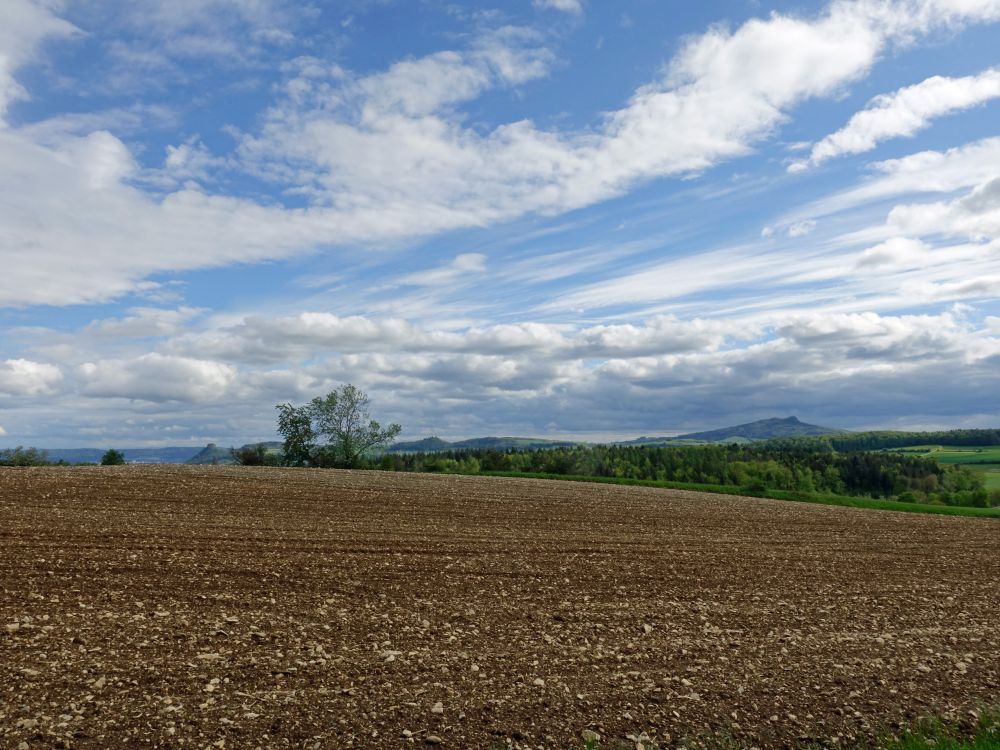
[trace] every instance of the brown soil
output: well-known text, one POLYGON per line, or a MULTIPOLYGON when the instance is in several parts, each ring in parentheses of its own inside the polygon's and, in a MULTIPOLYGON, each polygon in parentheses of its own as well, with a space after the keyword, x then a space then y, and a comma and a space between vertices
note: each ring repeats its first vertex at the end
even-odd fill
POLYGON ((404 747, 438 742, 446 748, 582 747, 581 730, 596 731, 609 745, 645 734, 662 747, 721 731, 744 747, 848 743, 930 713, 963 719, 983 705, 1000 705, 1000 523, 988 520, 933 517, 641 488, 528 480, 352 472, 209 467, 0 469, 0 747, 22 747, 404 747))

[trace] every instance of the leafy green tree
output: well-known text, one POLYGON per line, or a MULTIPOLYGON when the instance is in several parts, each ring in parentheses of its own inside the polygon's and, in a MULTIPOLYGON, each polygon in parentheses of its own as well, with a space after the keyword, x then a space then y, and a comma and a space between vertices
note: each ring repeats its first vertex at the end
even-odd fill
POLYGON ((313 464, 314 456, 318 447, 316 443, 317 436, 312 426, 309 405, 296 407, 289 403, 275 405, 279 412, 277 429, 284 439, 283 451, 286 464, 292 466, 304 466, 313 464))
POLYGON ((393 423, 384 428, 370 417, 368 396, 352 384, 345 384, 324 396, 312 399, 308 404, 296 407, 289 403, 279 404, 278 432, 283 436, 286 462, 296 466, 309 465, 318 466, 331 465, 349 468, 357 468, 365 455, 389 444, 401 431, 401 425, 393 423))
POLYGON ((101 465, 123 465, 126 463, 124 453, 114 449, 110 449, 104 453, 101 459, 101 465))
POLYGON ((240 448, 230 448, 230 454, 237 465, 246 466, 261 466, 268 465, 269 461, 268 453, 265 445, 259 442, 258 444, 246 445, 240 448))

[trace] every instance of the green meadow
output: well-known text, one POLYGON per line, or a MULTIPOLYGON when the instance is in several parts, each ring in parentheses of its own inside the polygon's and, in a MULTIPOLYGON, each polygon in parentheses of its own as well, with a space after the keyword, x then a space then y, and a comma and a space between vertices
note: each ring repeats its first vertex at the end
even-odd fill
POLYGON ((921 445, 894 449, 889 450, 893 452, 922 455, 933 458, 941 464, 961 464, 983 475, 987 489, 1000 489, 1000 446, 996 445, 970 446, 921 445))

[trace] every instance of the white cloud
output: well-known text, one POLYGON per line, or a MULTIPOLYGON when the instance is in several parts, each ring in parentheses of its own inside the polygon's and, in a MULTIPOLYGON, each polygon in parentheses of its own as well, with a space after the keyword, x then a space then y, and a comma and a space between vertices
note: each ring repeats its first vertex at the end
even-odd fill
POLYGON ((19 68, 35 60, 38 46, 47 38, 70 36, 78 32, 74 26, 55 14, 62 3, 39 0, 5 0, 3 10, 3 22, 0 26, 0 128, 4 125, 4 116, 11 102, 27 97, 28 93, 15 79, 14 75, 19 68))
POLYGON ((720 348, 729 339, 750 337, 761 330, 758 324, 698 319, 682 320, 672 316, 655 316, 642 325, 627 324, 590 326, 575 329, 570 326, 538 323, 502 324, 482 327, 474 326, 449 330, 430 330, 398 318, 340 317, 328 313, 306 312, 293 316, 278 317, 248 316, 238 324, 196 334, 181 335, 170 343, 170 347, 186 356, 225 360, 237 363, 266 364, 308 360, 330 353, 460 353, 486 357, 533 353, 565 360, 641 356, 720 348))
POLYGON ((787 235, 791 238, 799 238, 809 234, 816 228, 816 222, 813 220, 806 220, 802 221, 796 222, 787 227, 787 235))
POLYGON ((80 393, 86 396, 112 398, 134 399, 155 402, 173 401, 188 402, 216 401, 225 397, 236 382, 236 371, 232 366, 212 361, 164 355, 154 352, 130 359, 104 360, 84 364, 79 367, 80 393))
POLYGON ((183 330, 183 326, 204 312, 200 309, 187 307, 171 309, 141 307, 129 310, 127 316, 119 318, 109 318, 93 321, 80 332, 83 336, 90 335, 102 338, 114 338, 119 339, 161 337, 178 334, 183 330))
POLYGON ((995 165, 997 177, 978 186, 968 194, 951 201, 904 205, 893 208, 887 222, 898 231, 911 234, 924 235, 938 234, 954 236, 963 236, 978 241, 1000 240, 1000 165, 995 165))
POLYGON ((882 161, 871 165, 874 174, 859 185, 823 198, 790 212, 773 225, 784 227, 800 221, 814 221, 822 217, 840 214, 859 207, 880 207, 884 202, 909 194, 950 193, 988 183, 998 176, 998 165, 1000 161, 1000 137, 989 137, 942 151, 926 150, 896 159, 882 161))
POLYGON ((994 11, 994 6, 957 9, 928 2, 881 4, 835 2, 817 19, 806 20, 773 14, 768 20, 751 20, 733 32, 717 28, 688 42, 669 65, 666 77, 638 90, 624 107, 608 114, 600 127, 578 132, 544 131, 529 121, 511 122, 486 133, 466 127, 461 118, 430 107, 450 103, 439 90, 461 99, 480 89, 484 77, 471 55, 441 54, 409 62, 357 85, 343 83, 344 72, 338 69, 333 79, 300 77, 290 85, 296 95, 270 112, 268 127, 243 141, 242 154, 247 163, 275 181, 305 184, 315 199, 346 207, 379 204, 391 214, 401 211, 414 214, 414 226, 445 214, 461 225, 483 225, 529 212, 558 213, 611 197, 646 179, 694 172, 748 152, 754 142, 767 135, 785 118, 785 110, 807 98, 832 94, 866 73, 888 42, 902 39, 942 23, 975 19, 994 11), (412 92, 414 70, 420 71, 418 90, 430 92, 413 103, 398 95, 400 76, 412 92))
POLYGON ((865 109, 855 114, 845 127, 824 138, 813 146, 808 159, 794 162, 788 167, 791 172, 801 171, 842 155, 863 153, 874 149, 879 142, 896 137, 908 137, 929 126, 934 119, 979 105, 1000 96, 1000 70, 990 69, 977 75, 958 78, 934 76, 918 84, 876 97, 865 109))
POLYGON ((455 283, 462 277, 470 274, 477 275, 485 272, 487 258, 484 254, 476 253, 467 253, 456 256, 452 262, 442 267, 406 275, 397 279, 396 283, 404 285, 435 286, 455 283))
POLYGON ((535 8, 551 9, 574 14, 582 13, 583 8, 580 0, 531 0, 535 8))
POLYGON ((0 436, 4 436, 7 435, 7 431, 4 429, 2 425, 0 425, 0 436))
POLYGON ((0 360, 0 395, 20 397, 45 395, 53 392, 62 379, 62 373, 57 366, 23 359, 0 360))
MULTIPOLYGON (((281 258, 323 247, 392 242, 464 227, 480 227, 533 212, 553 214, 604 200, 648 179, 692 173, 745 153, 782 123, 789 109, 809 97, 832 95, 865 74, 888 45, 934 28, 1000 17, 1000 3, 975 0, 947 3, 928 0, 871 3, 836 1, 814 19, 773 14, 730 31, 717 28, 690 40, 670 63, 664 77, 636 91, 629 101, 593 127, 576 131, 543 130, 525 119, 488 128, 468 124, 458 106, 490 88, 516 86, 546 74, 553 57, 533 32, 507 27, 481 36, 465 48, 402 61, 380 73, 358 78, 341 69, 304 61, 258 133, 241 137, 239 165, 254 176, 309 199, 310 207, 291 209, 205 192, 188 184, 163 196, 142 191, 142 175, 124 142, 109 133, 47 135, 46 143, 33 142, 30 130, 0 130, 0 226, 0 255, 9 271, 0 278, 0 305, 63 304, 105 301, 149 286, 150 274, 281 258), (9 262, 30 253, 31 263, 9 262)), ((160 17, 173 54, 196 53, 203 4, 142 4, 160 17)), ((280 27, 289 8, 280 3, 218 1, 204 12, 232 10, 238 29, 280 27)), ((184 143, 169 154, 167 169, 208 181, 214 171, 235 164, 184 143)), ((48 13, 50 27, 66 32, 48 13)))
MULTIPOLYGON (((526 121, 502 125, 486 135, 463 127, 460 119, 427 113, 426 108, 405 104, 386 114, 383 103, 397 101, 396 88, 375 76, 362 86, 368 96, 358 100, 353 88, 338 82, 296 79, 296 100, 273 110, 270 124, 260 135, 244 140, 243 157, 276 180, 293 179, 310 185, 314 195, 342 206, 380 204, 387 210, 413 212, 417 223, 446 212, 461 223, 483 224, 533 211, 559 212, 613 196, 638 180, 699 170, 748 151, 749 146, 782 121, 784 109, 806 98, 829 94, 866 72, 887 40, 903 32, 881 19, 869 19, 862 4, 837 2, 821 17, 812 22, 780 16, 749 22, 732 33, 716 29, 690 42, 672 62, 667 78, 640 89, 625 107, 608 115, 602 128, 578 133, 543 131, 526 121), (323 110, 305 105, 316 95, 327 105, 323 110), (374 119, 365 114, 372 105, 384 116, 374 119), (294 174, 287 171, 289 159, 300 168, 294 174)), ((447 77, 455 80, 456 97, 478 86, 479 76, 468 84, 471 62, 450 57, 447 77)), ((417 62, 441 74, 439 60, 428 58, 417 62)), ((911 33, 917 28, 896 19, 897 25, 911 33)), ((448 85, 423 86, 434 93, 448 85)))
MULTIPOLYGON (((831 417, 836 425, 874 424, 904 412, 918 420, 922 415, 981 414, 983 404, 993 403, 996 362, 1000 360, 1000 338, 995 317, 978 324, 974 309, 957 308, 934 315, 887 315, 816 310, 779 313, 767 316, 706 319, 662 316, 631 324, 579 327, 526 324, 438 331, 407 321, 333 317, 317 313, 275 318, 259 315, 236 326, 206 322, 205 336, 197 340, 187 333, 173 338, 177 349, 188 346, 192 354, 160 353, 99 358, 75 370, 75 376, 35 401, 30 414, 57 413, 81 442, 81 429, 145 440, 236 442, 273 436, 273 404, 287 400, 301 402, 342 382, 354 382, 371 394, 379 416, 404 423, 408 434, 474 435, 497 430, 514 434, 598 430, 646 435, 681 423, 699 426, 736 418, 795 413, 814 422, 831 417), (133 399, 126 419, 108 398, 133 399), (254 346, 269 351, 269 357, 255 357, 254 346), (940 382, 946 375, 952 387, 941 393, 940 382)), ((18 424, 30 422, 22 412, 18 424)))
POLYGON ((897 268, 919 267, 924 264, 931 248, 920 240, 902 237, 895 237, 863 251, 858 261, 858 267, 882 267, 889 266, 897 268))

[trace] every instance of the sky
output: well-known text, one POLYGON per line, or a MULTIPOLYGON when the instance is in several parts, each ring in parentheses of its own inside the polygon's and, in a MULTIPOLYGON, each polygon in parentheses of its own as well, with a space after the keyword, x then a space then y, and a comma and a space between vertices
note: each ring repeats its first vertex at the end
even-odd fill
POLYGON ((369 394, 374 417, 403 424, 402 439, 506 434, 600 439, 671 434, 781 415, 846 429, 999 426, 1000 413, 1000 0, 836 0, 832 2, 520 0, 510 2, 229 0, 5 0, 0 35, 0 446, 132 446, 230 444, 275 438, 275 403, 300 403, 350 381, 369 394))

